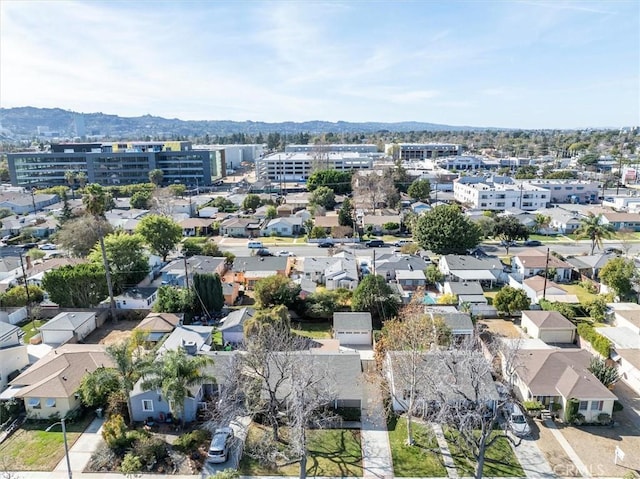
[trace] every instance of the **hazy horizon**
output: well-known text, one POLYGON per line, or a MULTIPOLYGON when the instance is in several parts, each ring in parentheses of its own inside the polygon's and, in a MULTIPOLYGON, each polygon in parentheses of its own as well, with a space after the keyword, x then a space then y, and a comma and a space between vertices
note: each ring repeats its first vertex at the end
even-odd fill
POLYGON ((185 120, 216 120, 268 122, 338 121, 395 123, 412 121, 457 126, 527 129, 615 128, 640 125, 640 1, 604 1, 424 2, 254 1, 232 2, 112 2, 3 0, 0 4, 0 106, 4 108, 29 106, 132 117, 148 115, 185 120))

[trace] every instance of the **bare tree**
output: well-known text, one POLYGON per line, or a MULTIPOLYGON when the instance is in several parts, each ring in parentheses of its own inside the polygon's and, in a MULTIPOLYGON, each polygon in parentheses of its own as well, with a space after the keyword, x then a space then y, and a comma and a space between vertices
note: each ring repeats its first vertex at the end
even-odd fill
POLYGON ((368 206, 375 213, 379 204, 387 202, 397 194, 397 190, 393 182, 391 175, 384 174, 378 174, 377 171, 372 170, 364 173, 354 175, 353 180, 353 188, 354 192, 359 198, 360 202, 368 206))

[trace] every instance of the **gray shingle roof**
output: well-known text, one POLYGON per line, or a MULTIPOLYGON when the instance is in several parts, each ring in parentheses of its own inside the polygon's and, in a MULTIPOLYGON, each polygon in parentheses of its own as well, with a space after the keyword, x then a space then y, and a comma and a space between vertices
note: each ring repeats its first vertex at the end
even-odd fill
POLYGON ((241 257, 236 257, 233 264, 233 272, 244 271, 285 271, 289 260, 287 257, 271 257, 249 256, 245 256, 241 257))
POLYGON ((365 330, 370 331, 372 330, 372 318, 370 312, 335 312, 333 316, 333 328, 337 331, 361 331, 365 330))
POLYGON ((232 312, 223 319, 221 324, 218 328, 219 331, 229 331, 237 329, 241 331, 244 323, 246 320, 254 316, 255 312, 254 308, 245 307, 240 309, 239 309, 232 312))
POLYGON ((40 330, 65 331, 75 331, 80 326, 93 317, 95 317, 95 313, 91 312, 64 312, 59 314, 41 326, 40 325, 40 330))

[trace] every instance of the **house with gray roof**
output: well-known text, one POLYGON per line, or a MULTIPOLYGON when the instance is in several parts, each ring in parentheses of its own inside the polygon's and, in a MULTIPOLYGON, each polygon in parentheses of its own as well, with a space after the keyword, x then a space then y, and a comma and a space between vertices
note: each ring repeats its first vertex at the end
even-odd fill
POLYGON ((444 323, 451 332, 455 340, 463 340, 472 336, 474 331, 473 323, 469 314, 461 312, 451 312, 437 313, 431 312, 431 316, 434 320, 437 317, 441 318, 444 323))
POLYGON ((114 298, 117 309, 135 309, 150 310, 157 299, 158 293, 158 288, 153 286, 145 287, 137 287, 129 288, 114 298))
POLYGON ((269 220, 265 227, 261 231, 261 236, 270 236, 274 234, 277 236, 296 236, 302 234, 303 230, 303 221, 301 217, 293 216, 288 216, 286 217, 280 217, 269 220))
POLYGON ((443 275, 445 280, 453 282, 458 281, 480 281, 486 282, 492 285, 497 282, 504 283, 507 281, 507 277, 504 266, 498 257, 493 257, 482 258, 469 255, 444 255, 439 258, 438 268, 443 275))
POLYGON ((375 274, 379 275, 388 280, 396 279, 396 271, 423 271, 428 267, 429 263, 419 256, 409 255, 384 254, 377 257, 375 263, 375 274))
POLYGON ((184 259, 176 259, 161 269, 162 285, 186 286, 186 279, 188 274, 188 282, 192 283, 194 273, 205 274, 212 274, 217 273, 222 277, 227 269, 226 258, 200 255, 194 255, 186 259, 186 266, 184 259))
POLYGON ((289 277, 293 263, 292 258, 271 256, 272 257, 256 256, 244 256, 235 258, 232 268, 234 282, 244 286, 247 290, 253 290, 255 283, 261 279, 272 276, 277 275, 289 277))
POLYGON ((53 346, 59 346, 69 342, 73 343, 82 341, 83 339, 96 329, 96 314, 93 312, 63 312, 48 321, 39 328, 43 343, 53 346))
POLYGON ((570 257, 566 259, 567 263, 571 264, 578 278, 582 279, 587 278, 598 282, 598 276, 600 271, 609 260, 616 258, 616 255, 612 253, 602 253, 598 254, 570 257))
POLYGON ((257 237, 262 225, 262 221, 257 218, 246 218, 232 217, 221 222, 220 227, 220 234, 229 237, 248 238, 257 237))
POLYGON ((245 321, 251 318, 255 315, 255 308, 244 307, 229 313, 225 318, 221 319, 221 323, 218 329, 222 334, 223 343, 238 344, 242 344, 244 341, 244 325, 245 321))
POLYGON ((519 398, 526 401, 537 400, 550 409, 559 408, 558 413, 562 417, 570 399, 577 399, 579 403, 578 412, 584 416, 586 422, 596 422, 600 414, 612 415, 614 401, 618 398, 588 370, 592 357, 588 351, 581 349, 521 349, 515 351, 513 360, 507 360, 502 352, 502 364, 512 364, 508 371, 503 369, 504 378, 509 378, 519 398))
POLYGON ((373 329, 371 312, 335 312, 333 316, 333 337, 339 340, 341 345, 372 345, 372 333, 373 329))

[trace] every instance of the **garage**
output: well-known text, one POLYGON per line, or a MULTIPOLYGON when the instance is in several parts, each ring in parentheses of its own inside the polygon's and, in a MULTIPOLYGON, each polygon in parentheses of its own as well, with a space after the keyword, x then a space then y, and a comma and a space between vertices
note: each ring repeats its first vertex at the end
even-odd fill
POLYGON ((372 345, 372 320, 370 312, 335 312, 333 318, 333 337, 339 341, 341 345, 372 345))

